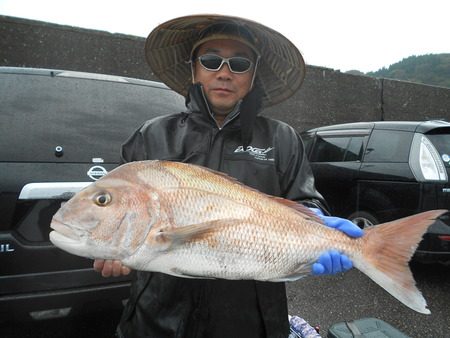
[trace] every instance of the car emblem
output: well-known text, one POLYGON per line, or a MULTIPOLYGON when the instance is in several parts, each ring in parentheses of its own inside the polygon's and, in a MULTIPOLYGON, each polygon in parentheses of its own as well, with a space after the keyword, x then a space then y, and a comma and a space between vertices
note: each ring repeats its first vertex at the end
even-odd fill
POLYGON ((104 167, 100 166, 93 166, 88 170, 87 175, 93 180, 97 180, 104 176, 108 173, 106 169, 104 167))

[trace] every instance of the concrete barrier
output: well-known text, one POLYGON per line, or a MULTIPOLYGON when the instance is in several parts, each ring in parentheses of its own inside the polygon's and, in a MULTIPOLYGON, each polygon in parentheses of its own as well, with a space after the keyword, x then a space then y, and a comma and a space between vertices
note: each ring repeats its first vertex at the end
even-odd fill
MULTIPOLYGON (((360 121, 389 120, 409 120, 450 119, 450 89, 394 80, 347 74, 332 69, 308 65, 305 81, 302 89, 289 99, 281 104, 263 111, 265 115, 285 121, 300 131, 323 125, 360 121)), ((4 16, 0 16, 0 66, 35 67, 61 69, 118 75, 153 80, 157 80, 145 62, 144 53, 145 38, 121 34, 113 34, 106 32, 4 16)))

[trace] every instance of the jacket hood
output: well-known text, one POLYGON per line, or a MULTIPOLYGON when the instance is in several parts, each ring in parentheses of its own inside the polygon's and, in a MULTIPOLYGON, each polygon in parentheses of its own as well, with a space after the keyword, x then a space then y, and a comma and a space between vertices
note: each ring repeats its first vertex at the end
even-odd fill
MULTIPOLYGON (((262 98, 261 91, 255 86, 243 99, 242 101, 238 102, 236 106, 230 114, 236 113, 239 116, 242 140, 244 149, 250 144, 252 137, 254 124, 256 117, 260 112, 262 107, 262 98)), ((186 97, 186 106, 189 112, 194 112, 199 111, 214 119, 214 113, 211 109, 209 102, 204 94, 202 85, 199 83, 191 85, 189 89, 188 94, 186 97)))

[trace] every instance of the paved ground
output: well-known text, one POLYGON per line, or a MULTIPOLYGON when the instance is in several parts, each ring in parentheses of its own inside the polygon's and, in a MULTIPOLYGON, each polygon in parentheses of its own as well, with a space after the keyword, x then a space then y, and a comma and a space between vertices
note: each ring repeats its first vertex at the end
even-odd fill
POLYGON ((384 320, 411 337, 426 337, 441 338, 450 337, 450 267, 439 265, 425 265, 413 264, 412 269, 418 288, 422 291, 432 315, 420 314, 406 307, 395 299, 364 275, 355 269, 341 276, 309 278, 288 284, 288 294, 290 313, 298 315, 306 319, 311 325, 320 325, 322 336, 326 337, 328 329, 332 324, 346 320, 351 320, 370 317, 374 317, 384 320))
MULTIPOLYGON (((411 337, 445 338, 450 336, 450 267, 438 265, 422 265, 414 264, 412 268, 419 288, 423 293, 428 302, 432 315, 419 314, 405 307, 366 277, 354 269, 343 276, 308 278, 288 284, 288 294, 290 313, 301 316, 313 325, 320 325, 322 337, 326 337, 328 328, 334 323, 342 321, 370 317, 374 317, 384 320, 411 337)), ((0 338, 50 338, 59 337, 108 338, 113 336, 114 329, 120 315, 117 311, 84 318, 64 319, 27 324, 19 323, 0 326, 0 338)))

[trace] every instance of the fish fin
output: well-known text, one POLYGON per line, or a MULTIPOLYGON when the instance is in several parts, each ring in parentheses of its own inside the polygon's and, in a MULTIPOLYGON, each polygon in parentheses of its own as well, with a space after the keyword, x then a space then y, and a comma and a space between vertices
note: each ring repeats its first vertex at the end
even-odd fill
POLYGON ((234 219, 223 219, 189 225, 180 227, 176 227, 164 228, 157 233, 155 238, 157 242, 162 243, 166 243, 170 247, 174 245, 180 245, 193 240, 197 239, 201 239, 215 232, 220 227, 231 224, 236 224, 238 220, 234 219))
POLYGON ((294 272, 289 275, 288 275, 274 279, 270 279, 267 281, 274 282, 290 282, 298 280, 309 275, 311 275, 311 267, 313 263, 311 262, 309 263, 304 263, 298 266, 298 267, 294 272))
POLYGON ((206 277, 204 276, 191 274, 184 271, 178 268, 174 268, 170 270, 170 274, 177 277, 187 278, 194 279, 217 279, 215 278, 206 277))
MULTIPOLYGON (((225 173, 221 172, 205 167, 199 165, 176 162, 164 161, 160 161, 163 165, 171 167, 178 166, 189 166, 192 176, 201 176, 201 172, 207 172, 218 176, 232 184, 244 187, 248 191, 252 191, 265 196, 270 199, 276 202, 293 209, 300 213, 308 219, 320 224, 324 224, 323 220, 307 207, 297 202, 280 197, 273 196, 262 192, 254 188, 247 186, 233 177, 225 173)), ((183 187, 177 186, 173 188, 182 189, 183 187)), ((193 189, 190 186, 189 189, 193 189)))
POLYGON ((362 256, 354 258, 354 265, 402 303, 419 313, 430 314, 425 300, 421 293, 417 288, 411 271, 408 264, 424 234, 435 219, 446 212, 448 210, 432 210, 376 226, 365 231, 365 235, 362 239, 365 243, 362 250, 362 256))
POLYGON ((299 203, 286 199, 278 197, 272 197, 275 201, 286 206, 291 208, 303 214, 308 219, 320 224, 324 224, 324 222, 322 218, 317 215, 311 210, 307 207, 299 203))

